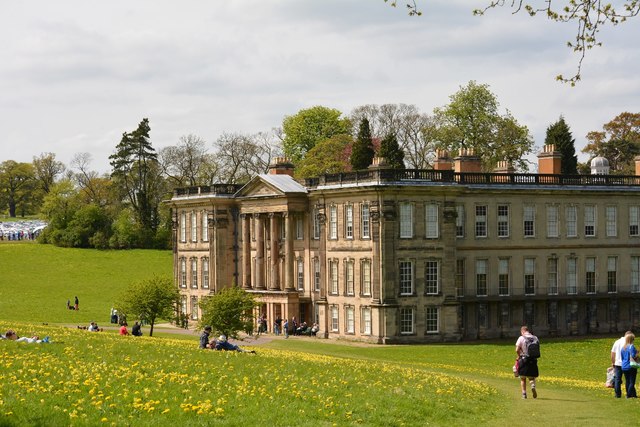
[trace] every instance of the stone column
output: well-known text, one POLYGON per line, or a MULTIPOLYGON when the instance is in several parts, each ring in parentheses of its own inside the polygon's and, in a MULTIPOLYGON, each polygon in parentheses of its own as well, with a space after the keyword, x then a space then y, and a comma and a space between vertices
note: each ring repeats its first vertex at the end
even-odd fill
POLYGON ((293 229, 293 216, 291 212, 287 212, 285 215, 285 232, 286 236, 285 241, 285 290, 290 291, 295 290, 294 277, 294 259, 293 240, 294 236, 293 229))
POLYGON ((259 214, 255 214, 256 232, 256 247, 255 286, 258 289, 265 289, 264 278, 265 249, 264 232, 264 220, 263 216, 259 214))
MULTIPOLYGON (((327 276, 328 278, 327 269, 326 244, 325 226, 326 220, 326 216, 324 212, 324 204, 318 206, 318 216, 320 243, 319 257, 320 269, 320 301, 326 302, 327 296, 327 276)), ((323 331, 327 331, 326 326, 323 331)))
POLYGON ((251 242, 250 225, 251 223, 249 214, 241 214, 242 222, 242 287, 246 289, 252 288, 251 277, 251 242))
POLYGON ((279 222, 280 216, 275 213, 269 213, 270 223, 270 279, 270 290, 280 290, 281 288, 280 284, 279 253, 279 222))

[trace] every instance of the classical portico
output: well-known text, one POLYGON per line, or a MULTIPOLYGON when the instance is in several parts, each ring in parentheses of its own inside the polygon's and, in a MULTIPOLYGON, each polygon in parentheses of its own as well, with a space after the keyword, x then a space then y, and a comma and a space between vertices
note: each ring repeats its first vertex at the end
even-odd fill
POLYGON ((242 260, 241 285, 246 291, 255 293, 261 303, 260 314, 267 314, 269 331, 273 326, 273 322, 278 316, 282 318, 291 318, 299 313, 300 296, 296 284, 296 253, 303 254, 305 250, 304 242, 300 240, 296 242, 295 220, 304 220, 307 207, 306 189, 287 175, 277 174, 256 176, 236 194, 236 198, 240 201, 241 247, 242 260))

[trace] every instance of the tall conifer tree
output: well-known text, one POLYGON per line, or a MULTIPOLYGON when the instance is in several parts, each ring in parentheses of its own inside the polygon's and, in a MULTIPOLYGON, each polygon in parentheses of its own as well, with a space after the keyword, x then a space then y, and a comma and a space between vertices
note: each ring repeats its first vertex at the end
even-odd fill
POLYGON ((394 134, 389 134, 381 141, 380 148, 378 154, 379 157, 384 158, 387 164, 394 169, 405 169, 404 158, 404 152, 400 147, 396 137, 394 134))
POLYGON ((577 156, 575 153, 575 141, 569 128, 565 121, 563 116, 560 116, 559 120, 547 128, 545 141, 545 145, 550 144, 555 145, 556 149, 562 153, 561 168, 561 173, 564 175, 568 175, 577 174, 577 156))
POLYGON ((353 145, 350 160, 353 170, 360 170, 368 168, 371 164, 375 153, 372 140, 369 122, 366 118, 363 118, 360 123, 358 135, 353 145))

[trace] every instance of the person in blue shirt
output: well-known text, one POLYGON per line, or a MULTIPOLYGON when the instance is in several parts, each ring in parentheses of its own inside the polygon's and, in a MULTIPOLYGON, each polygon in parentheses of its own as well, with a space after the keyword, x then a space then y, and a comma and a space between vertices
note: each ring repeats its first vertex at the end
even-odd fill
POLYGON ((621 360, 622 362, 621 367, 625 380, 626 398, 637 398, 635 385, 637 370, 636 368, 631 366, 631 361, 636 361, 638 354, 634 344, 635 335, 633 333, 625 335, 625 344, 621 351, 621 360))

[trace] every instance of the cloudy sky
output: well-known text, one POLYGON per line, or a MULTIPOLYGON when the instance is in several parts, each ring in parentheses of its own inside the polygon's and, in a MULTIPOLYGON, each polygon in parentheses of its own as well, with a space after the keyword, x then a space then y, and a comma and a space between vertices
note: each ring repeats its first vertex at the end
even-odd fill
POLYGON ((315 105, 325 105, 346 113, 363 104, 403 103, 416 105, 424 114, 448 103, 450 96, 471 80, 487 84, 499 100, 502 112, 508 108, 518 121, 529 127, 538 147, 543 143, 547 126, 563 115, 571 128, 579 150, 584 144, 587 132, 597 129, 623 111, 640 112, 640 44, 640 18, 614 29, 606 28, 600 33, 605 46, 589 52, 583 67, 583 81, 574 88, 554 81, 557 74, 573 75, 578 58, 565 46, 575 35, 573 26, 521 15, 512 16, 510 9, 494 10, 483 17, 472 17, 471 9, 486 4, 489 0, 418 0, 424 16, 410 18, 400 6, 395 10, 381 0, 200 0, 162 1, 33 0, 26 2, 3 2, 0 18, 0 160, 30 161, 43 152, 52 152, 67 165, 75 153, 90 152, 93 158, 92 169, 109 172, 108 160, 123 132, 133 131, 144 116, 150 119, 152 145, 157 149, 176 144, 181 135, 196 134, 211 144, 224 132, 260 132, 281 126, 283 117, 315 105))

